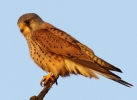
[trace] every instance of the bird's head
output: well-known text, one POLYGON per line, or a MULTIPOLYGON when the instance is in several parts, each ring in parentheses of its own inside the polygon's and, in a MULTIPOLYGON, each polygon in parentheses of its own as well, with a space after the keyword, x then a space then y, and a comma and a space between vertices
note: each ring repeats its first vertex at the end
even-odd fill
POLYGON ((26 35, 28 35, 32 32, 38 29, 39 27, 43 22, 43 21, 37 14, 33 13, 29 13, 22 15, 18 20, 17 24, 18 24, 19 27, 22 34, 26 37, 28 36, 26 35))

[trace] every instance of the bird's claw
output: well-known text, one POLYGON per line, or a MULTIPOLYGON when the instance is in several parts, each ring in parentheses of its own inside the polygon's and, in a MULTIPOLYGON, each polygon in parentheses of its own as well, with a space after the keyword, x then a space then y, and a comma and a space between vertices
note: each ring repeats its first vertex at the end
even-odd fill
POLYGON ((50 80, 50 86, 52 86, 52 84, 56 83, 56 85, 58 85, 57 80, 56 78, 55 80, 54 74, 53 76, 50 72, 47 76, 43 76, 42 81, 41 79, 40 84, 43 88, 43 86, 47 86, 46 85, 50 80))

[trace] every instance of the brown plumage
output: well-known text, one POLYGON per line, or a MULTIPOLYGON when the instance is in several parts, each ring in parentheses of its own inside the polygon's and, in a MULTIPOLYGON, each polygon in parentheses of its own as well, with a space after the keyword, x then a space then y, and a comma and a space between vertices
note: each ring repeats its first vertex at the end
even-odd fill
POLYGON ((80 74, 86 77, 93 78, 91 77, 98 79, 96 73, 106 77, 117 82, 129 87, 133 85, 124 81, 118 76, 111 72, 112 71, 122 72, 120 69, 108 63, 102 59, 96 56, 92 50, 85 45, 81 43, 71 36, 65 32, 44 21, 36 14, 32 13, 28 13, 21 16, 18 21, 18 25, 22 33, 26 39, 29 47, 30 54, 35 63, 47 72, 51 73, 49 76, 53 74, 54 75, 54 79, 56 79, 60 76, 65 77, 70 75, 71 74, 80 74))

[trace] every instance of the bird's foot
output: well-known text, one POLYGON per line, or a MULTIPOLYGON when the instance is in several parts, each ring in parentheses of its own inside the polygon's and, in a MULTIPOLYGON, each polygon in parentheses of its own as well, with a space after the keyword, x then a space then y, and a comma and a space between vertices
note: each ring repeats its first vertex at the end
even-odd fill
POLYGON ((42 80, 40 81, 40 85, 43 86, 44 85, 45 87, 47 83, 50 82, 50 85, 51 87, 53 83, 54 85, 55 81, 57 85, 57 80, 51 72, 46 76, 43 76, 42 80))

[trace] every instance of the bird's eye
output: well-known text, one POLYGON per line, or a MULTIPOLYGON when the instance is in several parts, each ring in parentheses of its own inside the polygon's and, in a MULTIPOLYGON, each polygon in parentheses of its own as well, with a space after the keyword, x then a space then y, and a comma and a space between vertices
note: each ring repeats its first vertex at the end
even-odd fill
POLYGON ((27 20, 25 22, 27 25, 31 23, 29 22, 31 21, 27 20))

